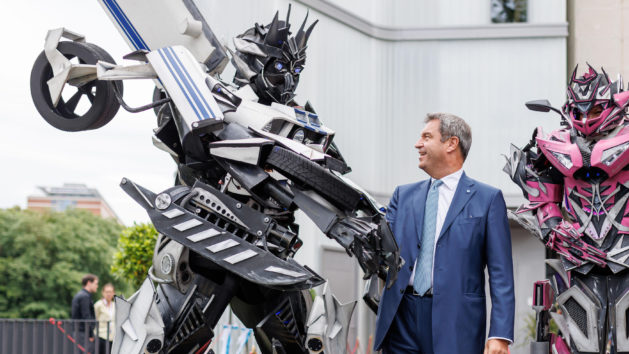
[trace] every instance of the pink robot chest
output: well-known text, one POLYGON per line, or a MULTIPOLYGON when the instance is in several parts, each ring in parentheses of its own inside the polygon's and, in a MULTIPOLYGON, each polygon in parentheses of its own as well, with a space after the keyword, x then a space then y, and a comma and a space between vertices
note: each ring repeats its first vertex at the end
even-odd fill
POLYGON ((563 204, 564 208, 578 225, 581 231, 592 239, 600 242, 613 230, 617 230, 618 233, 629 234, 629 215, 627 215, 627 205, 629 201, 629 190, 624 186, 629 180, 629 171, 622 171, 616 175, 601 182, 590 182, 569 177, 564 179, 564 197, 563 204))
POLYGON ((565 177, 573 177, 575 173, 585 167, 589 170, 580 171, 584 175, 579 178, 599 177, 588 175, 604 172, 606 176, 613 177, 629 164, 629 127, 625 127, 617 132, 592 143, 582 138, 571 139, 569 132, 565 130, 552 132, 549 136, 544 136, 542 129, 538 128, 539 133, 536 138, 539 148, 553 166, 559 170, 565 177))

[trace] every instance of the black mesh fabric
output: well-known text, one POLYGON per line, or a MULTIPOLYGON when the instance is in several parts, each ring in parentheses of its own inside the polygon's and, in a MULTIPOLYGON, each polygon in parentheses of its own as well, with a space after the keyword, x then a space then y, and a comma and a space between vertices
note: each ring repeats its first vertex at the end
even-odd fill
POLYGON ((571 318, 575 321, 579 328, 582 332, 587 337, 588 332, 587 331, 587 314, 585 310, 575 299, 571 297, 571 298, 566 301, 564 305, 567 311, 571 318))

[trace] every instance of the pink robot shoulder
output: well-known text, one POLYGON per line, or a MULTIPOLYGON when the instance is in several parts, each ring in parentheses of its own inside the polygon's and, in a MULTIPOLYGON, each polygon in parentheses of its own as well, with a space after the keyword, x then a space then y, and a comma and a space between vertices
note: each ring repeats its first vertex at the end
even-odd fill
POLYGON ((563 176, 573 176, 576 171, 583 167, 583 157, 576 143, 571 142, 570 132, 566 129, 556 130, 548 134, 543 131, 542 127, 538 127, 535 139, 538 147, 541 152, 556 169, 560 171, 563 176))
POLYGON ((629 164, 629 123, 624 123, 603 137, 594 144, 591 155, 591 166, 599 168, 605 172, 609 176, 614 176, 629 164))

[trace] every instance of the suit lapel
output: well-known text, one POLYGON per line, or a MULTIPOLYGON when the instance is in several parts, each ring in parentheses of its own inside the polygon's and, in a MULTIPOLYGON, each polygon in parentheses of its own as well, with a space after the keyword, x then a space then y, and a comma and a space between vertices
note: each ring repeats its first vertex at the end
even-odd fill
MULTIPOLYGON (((475 193, 474 181, 467 177, 465 173, 463 173, 460 179, 451 204, 445 218, 444 223, 441 230, 439 235, 439 239, 449 227, 475 193)), ((423 217, 423 210, 422 215, 423 217)))
POLYGON ((411 249, 416 251, 418 249, 415 246, 421 238, 423 231, 423 224, 425 208, 425 204, 430 183, 430 178, 419 185, 419 187, 414 196, 412 203, 412 207, 418 211, 414 213, 415 217, 415 221, 416 239, 412 241, 411 245, 413 246, 411 249))

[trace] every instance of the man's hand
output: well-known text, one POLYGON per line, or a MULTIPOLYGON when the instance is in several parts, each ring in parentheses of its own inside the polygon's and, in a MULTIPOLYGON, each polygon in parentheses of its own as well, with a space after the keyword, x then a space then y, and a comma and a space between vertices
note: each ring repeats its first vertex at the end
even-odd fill
POLYGON ((508 354, 508 341, 501 339, 489 339, 486 343, 484 351, 484 354, 508 354))

